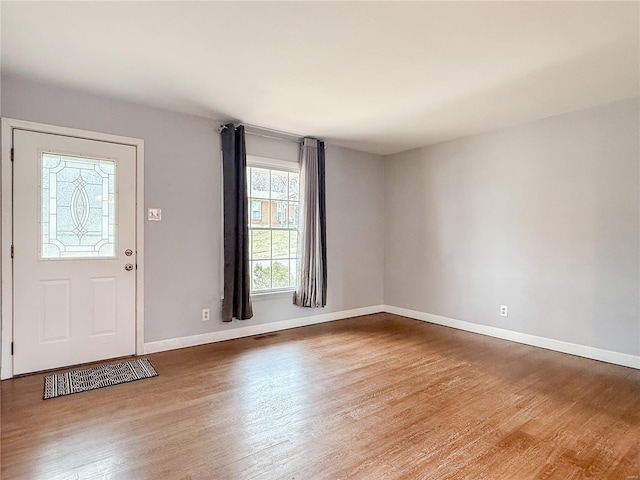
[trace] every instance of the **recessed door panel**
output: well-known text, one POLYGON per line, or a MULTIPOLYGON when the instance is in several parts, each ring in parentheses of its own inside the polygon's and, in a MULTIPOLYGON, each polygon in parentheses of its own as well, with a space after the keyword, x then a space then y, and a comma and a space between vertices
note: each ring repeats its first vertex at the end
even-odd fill
POLYGON ((40 283, 40 309, 39 316, 41 321, 40 324, 41 342, 69 340, 70 326, 69 291, 69 280, 45 280, 40 283))
POLYGON ((91 278, 91 283, 93 310, 92 319, 92 335, 98 335, 113 334, 117 333, 117 277, 107 277, 105 278, 91 278))

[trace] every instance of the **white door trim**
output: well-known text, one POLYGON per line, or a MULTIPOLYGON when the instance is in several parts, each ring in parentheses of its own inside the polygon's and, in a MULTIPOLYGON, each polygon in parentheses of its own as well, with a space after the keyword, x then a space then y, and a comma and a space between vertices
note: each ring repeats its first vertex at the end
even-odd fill
POLYGON ((0 265, 1 269, 0 294, 1 351, 0 362, 0 379, 13 378, 13 361, 11 353, 11 343, 13 339, 13 272, 11 254, 13 231, 13 191, 11 154, 13 130, 23 130, 95 140, 134 146, 136 150, 136 246, 137 254, 136 291, 136 354, 141 355, 144 351, 144 200, 144 140, 140 139, 56 126, 2 117, 0 138, 2 157, 0 166, 1 188, 1 244, 0 265))

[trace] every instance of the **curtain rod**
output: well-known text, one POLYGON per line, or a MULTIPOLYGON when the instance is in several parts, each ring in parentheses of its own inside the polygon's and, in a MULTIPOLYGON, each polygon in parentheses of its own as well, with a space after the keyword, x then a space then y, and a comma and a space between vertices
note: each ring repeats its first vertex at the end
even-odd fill
MULTIPOLYGON (((286 132, 259 126, 243 123, 241 125, 245 126, 245 133, 250 135, 273 139, 287 142, 291 142, 299 144, 303 142, 304 137, 302 136, 286 132), (269 136, 269 132, 274 133, 269 136)), ((219 132, 222 132, 227 126, 223 124, 219 127, 219 132)))
POLYGON ((288 138, 284 138, 271 135, 263 134, 246 130, 245 131, 246 134, 265 138, 273 139, 281 141, 294 143, 298 144, 302 144, 302 139, 288 138))

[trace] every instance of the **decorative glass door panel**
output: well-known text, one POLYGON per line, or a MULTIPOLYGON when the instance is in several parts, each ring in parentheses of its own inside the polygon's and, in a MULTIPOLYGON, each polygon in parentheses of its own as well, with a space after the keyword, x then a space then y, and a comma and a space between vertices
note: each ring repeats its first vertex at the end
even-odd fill
POLYGON ((116 165, 115 161, 77 157, 44 152, 41 156, 41 234, 40 259, 47 260, 87 258, 114 258, 116 254, 116 165))

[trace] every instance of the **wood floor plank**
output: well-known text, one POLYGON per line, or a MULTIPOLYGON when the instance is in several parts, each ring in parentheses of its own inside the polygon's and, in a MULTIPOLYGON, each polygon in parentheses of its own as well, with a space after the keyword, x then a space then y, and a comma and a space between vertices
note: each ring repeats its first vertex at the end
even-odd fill
POLYGON ((377 314, 253 337, 149 355, 159 377, 43 401, 43 373, 1 382, 0 477, 14 480, 120 479, 237 480, 436 479, 440 480, 483 479, 630 479, 640 476, 640 371, 446 328, 389 314, 377 314))

